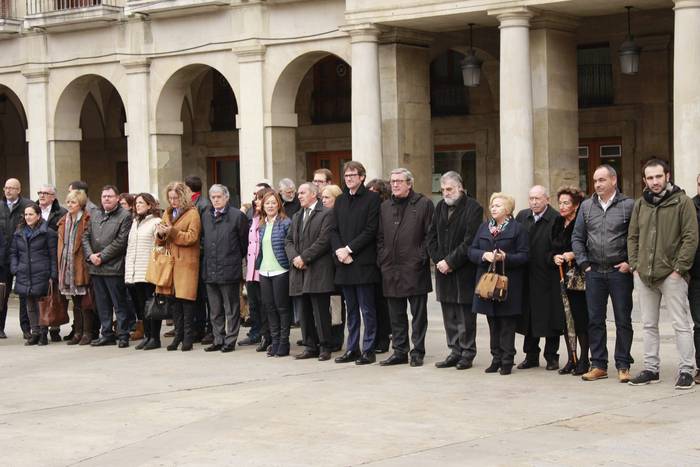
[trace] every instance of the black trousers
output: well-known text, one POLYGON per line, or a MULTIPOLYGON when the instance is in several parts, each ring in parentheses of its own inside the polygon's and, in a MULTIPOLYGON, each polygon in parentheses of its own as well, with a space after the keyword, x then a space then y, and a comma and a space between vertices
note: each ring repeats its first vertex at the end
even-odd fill
POLYGON ((696 367, 700 370, 700 277, 693 277, 690 282, 688 290, 691 313, 694 324, 694 341, 695 349, 696 367))
POLYGON ((182 342, 186 344, 190 344, 194 342, 193 318, 194 316, 196 305, 196 301, 174 298, 173 301, 173 316, 175 337, 173 342, 182 342))
MULTIPOLYGON (((540 349, 539 344, 540 338, 529 335, 525 335, 524 338, 523 350, 526 355, 526 359, 531 362, 538 362, 541 349, 540 349)), ((558 352, 560 343, 560 335, 555 336, 547 336, 545 339, 544 356, 546 361, 559 361, 559 356, 558 352)))
POLYGON ((126 301, 126 288, 123 276, 109 276, 91 275, 92 283, 94 288, 96 304, 101 325, 101 332, 103 337, 113 338, 116 332, 116 338, 123 340, 128 340, 129 336, 129 325, 132 319, 126 301), (117 327, 113 331, 113 314, 116 315, 117 327))
POLYGON ((377 321, 375 340, 375 349, 388 349, 391 342, 391 321, 387 301, 383 294, 383 289, 380 281, 375 288, 376 323, 377 321))
POLYGON ((471 361, 475 358, 477 352, 475 338, 476 340, 476 314, 471 311, 473 305, 469 304, 464 304, 441 302, 444 326, 446 334, 448 348, 453 356, 471 361))
POLYGON ((259 292, 262 299, 262 303, 264 310, 263 314, 267 317, 266 322, 269 326, 266 334, 260 333, 264 337, 269 336, 273 346, 281 344, 284 346, 289 346, 289 339, 292 314, 289 293, 289 273, 285 273, 280 275, 269 277, 260 275, 260 288, 259 292))
POLYGON ((294 297, 295 309, 299 311, 300 324, 302 335, 303 343, 307 350, 313 352, 331 352, 333 348, 333 343, 331 325, 330 302, 330 293, 324 293, 322 294, 304 294, 300 296, 294 297))
POLYGON ((410 309, 412 317, 411 328, 411 340, 413 343, 413 350, 410 352, 412 356, 424 357, 425 353, 425 338, 427 331, 428 324, 427 313, 427 294, 423 294, 407 297, 387 297, 387 301, 391 322, 393 346, 394 352, 398 354, 405 355, 409 354, 410 346, 408 331, 409 327, 407 313, 406 315, 407 304, 410 305, 410 309))
POLYGON ((160 342, 160 333, 162 321, 158 320, 145 319, 145 307, 146 301, 155 293, 155 285, 143 282, 132 284, 128 284, 127 289, 131 297, 138 316, 143 320, 144 330, 144 336, 147 338, 152 338, 160 342))
POLYGON ((260 281, 247 281, 246 286, 250 316, 252 321, 251 327, 248 335, 251 339, 256 340, 260 337, 270 340, 270 333, 268 317, 268 312, 262 301, 260 281))
POLYGON ((503 366, 513 365, 516 352, 515 345, 515 332, 518 321, 518 316, 509 316, 497 317, 487 316, 490 333, 490 348, 492 356, 494 362, 499 363, 503 366))

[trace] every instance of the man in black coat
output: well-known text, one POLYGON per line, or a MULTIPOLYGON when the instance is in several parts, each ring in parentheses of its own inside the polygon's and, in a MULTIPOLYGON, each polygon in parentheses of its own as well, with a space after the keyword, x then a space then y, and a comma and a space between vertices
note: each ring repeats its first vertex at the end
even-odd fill
POLYGON ((347 309, 348 337, 345 354, 335 359, 336 363, 354 362, 359 365, 369 364, 376 361, 374 350, 376 333, 376 319, 375 288, 380 279, 379 271, 377 266, 376 237, 379 221, 380 199, 378 194, 367 190, 364 185, 366 170, 360 162, 348 161, 343 170, 346 188, 342 194, 336 199, 334 207, 335 226, 332 237, 332 248, 336 262, 335 283, 341 286, 347 309), (360 328, 364 320, 364 334, 362 348, 360 353, 360 328))
POLYGON ((240 285, 242 270, 242 260, 248 244, 248 220, 241 211, 229 205, 230 196, 227 187, 216 183, 209 190, 211 205, 202 214, 202 242, 204 246, 202 255, 203 261, 202 278, 206 285, 206 294, 209 304, 212 329, 214 342, 204 350, 208 352, 214 351, 229 352, 234 351, 240 328, 240 285))
POLYGON ((549 204, 549 196, 544 186, 536 185, 529 190, 529 208, 519 212, 515 219, 528 231, 529 241, 529 258, 524 307, 518 331, 525 336, 523 350, 526 355, 525 360, 518 365, 518 369, 538 367, 540 350, 539 341, 542 336, 546 338, 544 353, 547 371, 559 369, 559 357, 558 353, 560 337, 564 329, 564 314, 559 285, 559 275, 553 260, 551 239, 553 226, 559 215, 549 204))
MULTIPOLYGON (((5 238, 6 252, 2 260, 4 265, 5 275, 4 279, 6 284, 5 293, 4 297, 0 297, 2 306, 0 313, 0 338, 6 338, 5 328, 7 313, 7 306, 12 287, 11 285, 14 278, 10 271, 9 247, 12 236, 23 218, 25 208, 33 202, 29 199, 21 197, 21 186, 20 181, 14 178, 10 178, 5 182, 4 189, 4 198, 0 204, 0 229, 5 238)), ((26 309, 26 300, 20 297, 20 326, 26 340, 31 337, 29 320, 26 309)))
POLYGON ((455 367, 461 370, 471 368, 476 352, 476 315, 472 310, 475 283, 476 265, 469 260, 468 251, 475 234, 483 220, 483 209, 478 202, 465 193, 461 176, 452 170, 442 176, 440 181, 443 198, 437 205, 429 234, 428 250, 431 258, 436 266, 436 296, 441 305, 448 346, 451 352, 446 359, 435 364, 439 368, 455 367))
MULTIPOLYGON (((37 194, 39 199, 35 202, 40 206, 42 218, 47 224, 48 228, 56 232, 58 228, 58 223, 67 212, 65 208, 61 207, 56 197, 56 187, 50 184, 43 184, 40 188, 37 194)), ((61 341, 60 332, 60 326, 50 327, 50 338, 52 342, 57 342, 61 341)))
POLYGON ((306 349, 300 354, 296 355, 296 359, 316 358, 320 361, 330 360, 333 346, 331 330, 330 295, 335 289, 334 280, 334 267, 330 249, 333 220, 333 212, 325 207, 317 200, 318 188, 311 183, 304 183, 299 187, 298 196, 301 208, 294 216, 285 241, 285 250, 291 265, 289 273, 289 295, 294 298, 294 307, 299 314, 303 343, 306 349))
POLYGON ((422 366, 425 352, 425 338, 428 326, 427 313, 427 297, 432 288, 430 265, 427 249, 428 234, 433 217, 434 205, 430 199, 413 190, 413 174, 404 167, 392 170, 390 179, 392 194, 391 198, 382 203, 380 211, 380 223, 377 238, 378 261, 381 269, 383 289, 387 302, 391 319, 393 354, 379 364, 384 366, 408 363, 408 356, 410 348, 408 333, 408 321, 405 307, 410 304, 412 319, 412 329, 411 338, 414 347, 411 352, 410 365, 415 367, 422 366))

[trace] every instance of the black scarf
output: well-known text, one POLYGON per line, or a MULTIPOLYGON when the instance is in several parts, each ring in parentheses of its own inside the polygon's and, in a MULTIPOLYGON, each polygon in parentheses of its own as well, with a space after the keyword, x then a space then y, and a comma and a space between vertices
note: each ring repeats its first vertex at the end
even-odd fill
POLYGON ((651 191, 646 187, 643 193, 644 199, 649 203, 655 206, 657 206, 666 199, 674 193, 681 190, 670 182, 668 182, 665 188, 660 193, 656 194, 651 191))

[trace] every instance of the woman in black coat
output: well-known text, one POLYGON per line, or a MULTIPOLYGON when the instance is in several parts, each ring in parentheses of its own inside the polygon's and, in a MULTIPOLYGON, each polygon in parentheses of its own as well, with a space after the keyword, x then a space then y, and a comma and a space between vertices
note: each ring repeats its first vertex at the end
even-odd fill
MULTIPOLYGON (((577 187, 564 187, 559 189, 557 196, 559 207, 560 217, 556 220, 552 230, 552 260, 556 266, 564 264, 564 272, 567 268, 575 267, 575 255, 572 248, 571 239, 578 209, 584 198, 584 193, 577 187)), ((580 353, 577 366, 569 359, 568 363, 558 372, 561 374, 567 374, 582 375, 588 371, 589 363, 588 320, 587 305, 585 291, 567 290, 567 295, 571 308, 576 333, 580 347, 580 353)))
POLYGON ((24 345, 48 345, 48 327, 39 326, 39 308, 38 299, 47 295, 49 286, 49 280, 57 280, 57 235, 42 219, 40 206, 33 204, 26 207, 24 211, 24 220, 13 235, 10 252, 10 262, 11 272, 15 277, 15 293, 26 299, 27 311, 31 328, 31 337, 24 345))
POLYGON ((473 312, 487 315, 490 331, 490 346, 493 359, 491 364, 484 372, 493 373, 500 370, 500 374, 506 375, 511 373, 515 355, 515 332, 519 316, 522 312, 524 276, 528 259, 528 236, 526 230, 511 216, 514 209, 514 198, 502 193, 493 193, 490 198, 489 207, 491 219, 480 226, 469 249, 469 259, 477 265, 476 284, 492 263, 497 262, 496 272, 502 273, 504 267, 508 282, 508 292, 506 301, 498 302, 474 297, 473 312))

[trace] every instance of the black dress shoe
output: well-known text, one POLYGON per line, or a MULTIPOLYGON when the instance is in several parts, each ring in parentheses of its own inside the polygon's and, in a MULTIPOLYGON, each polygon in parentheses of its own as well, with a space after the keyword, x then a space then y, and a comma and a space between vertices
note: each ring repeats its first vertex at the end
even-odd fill
POLYGON ((23 333, 23 338, 26 340, 30 339, 32 336, 31 332, 25 331, 23 333))
POLYGON ((318 357, 318 360, 321 361, 326 361, 331 359, 331 353, 329 352, 321 352, 318 357))
POLYGON ((181 348, 181 351, 191 351, 193 348, 193 343, 191 342, 187 342, 183 341, 181 348))
POLYGON ((62 340, 60 334, 60 330, 50 330, 49 335, 50 333, 50 338, 51 342, 61 342, 62 340))
POLYGON ((116 343, 116 339, 112 337, 102 337, 92 341, 90 344, 92 346, 100 346, 115 345, 116 343))
POLYGON ((271 341, 270 340, 266 338, 262 338, 260 342, 256 348, 256 352, 266 352, 271 343, 271 341))
POLYGON ((559 369, 559 362, 556 360, 551 360, 549 361, 548 361, 546 366, 546 370, 551 371, 553 371, 559 369))
POLYGON ((227 344, 222 347, 221 350, 222 353, 227 353, 231 352, 235 350, 235 344, 227 344))
POLYGON ((380 366, 390 366, 402 364, 408 364, 408 356, 400 354, 394 353, 387 359, 380 362, 380 366))
POLYGON ((222 349, 222 345, 218 344, 213 344, 203 349, 206 352, 210 352, 219 351, 222 349))
POLYGON ((258 338, 251 339, 250 337, 245 337, 245 338, 239 341, 238 344, 240 346, 249 346, 258 344, 261 340, 258 336, 258 338))
POLYGON ((455 366, 457 370, 465 370, 471 368, 473 365, 473 361, 467 358, 461 358, 457 363, 455 366))
POLYGON ((27 346, 31 346, 36 345, 39 343, 40 337, 38 334, 34 334, 36 335, 31 335, 29 339, 26 341, 24 345, 27 346))
POLYGON ((356 365, 366 365, 371 364, 376 362, 376 357, 374 352, 364 352, 355 362, 356 365))
POLYGON ((38 344, 40 346, 44 346, 48 345, 48 337, 46 333, 42 333, 40 336, 40 338, 38 344))
POLYGON ((499 371, 500 375, 510 375, 512 372, 512 364, 507 364, 509 365, 502 365, 499 371))
POLYGON ((214 341, 214 337, 212 333, 208 333, 201 339, 200 343, 203 345, 208 345, 213 343, 214 341))
POLYGON ((558 373, 562 375, 570 374, 574 371, 575 367, 575 366, 572 361, 568 361, 566 365, 563 368, 559 369, 558 373))
POLYGON ((524 361, 517 365, 517 369, 527 369, 532 368, 539 367, 539 362, 537 361, 526 360, 528 359, 524 360, 524 361))
POLYGON ((63 337, 63 341, 69 341, 73 338, 75 334, 75 330, 72 328, 69 334, 63 337))
POLYGON ((335 363, 349 363, 355 361, 359 358, 359 354, 357 352, 351 351, 347 351, 342 355, 338 357, 335 358, 335 363))
POLYGON ((153 338, 149 340, 149 341, 145 346, 143 350, 152 350, 157 349, 161 347, 161 343, 159 339, 155 339, 153 338))
POLYGON ((580 359, 575 368, 572 372, 572 375, 579 376, 584 374, 588 372, 590 368, 590 363, 588 360, 582 361, 580 359))
POLYGON ((484 370, 485 373, 497 373, 501 366, 500 362, 494 361, 492 361, 491 365, 484 370))
POLYGON ((318 353, 307 350, 306 350, 301 353, 296 355, 295 359, 300 360, 316 358, 320 357, 318 353))
POLYGON ((450 354, 445 360, 434 363, 437 368, 446 368, 455 367, 459 361, 459 357, 451 354, 450 354))
POLYGON ((424 361, 423 357, 415 355, 410 357, 410 366, 413 367, 418 367, 423 366, 424 361))
POLYGON ((144 337, 141 342, 134 347, 137 350, 141 350, 145 348, 145 347, 151 339, 150 337, 144 337))
POLYGON ((129 347, 129 341, 126 339, 120 339, 118 342, 118 348, 125 348, 129 347))

